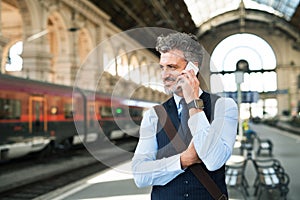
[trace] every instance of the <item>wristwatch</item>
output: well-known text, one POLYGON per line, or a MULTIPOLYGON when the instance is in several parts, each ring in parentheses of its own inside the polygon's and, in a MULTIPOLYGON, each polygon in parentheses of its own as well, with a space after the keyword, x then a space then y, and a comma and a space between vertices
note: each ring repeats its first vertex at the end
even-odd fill
POLYGON ((199 109, 204 109, 204 104, 202 99, 195 99, 193 100, 189 103, 187 105, 188 109, 194 108, 199 109))

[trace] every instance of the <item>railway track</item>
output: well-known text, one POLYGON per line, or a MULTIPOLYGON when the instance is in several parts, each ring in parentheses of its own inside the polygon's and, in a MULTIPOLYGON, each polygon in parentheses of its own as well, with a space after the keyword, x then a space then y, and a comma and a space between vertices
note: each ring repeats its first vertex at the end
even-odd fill
MULTIPOLYGON (((95 159, 90 155, 88 159, 86 155, 82 156, 79 152, 75 152, 75 156, 71 160, 77 160, 78 166, 74 167, 74 164, 64 164, 67 162, 66 159, 61 158, 57 159, 49 160, 49 163, 44 166, 46 167, 50 167, 50 162, 57 162, 57 165, 67 165, 63 170, 57 170, 57 172, 49 172, 46 174, 33 175, 32 180, 21 181, 17 181, 13 184, 8 185, 0 190, 0 200, 13 200, 42 199, 40 197, 55 190, 70 184, 86 177, 92 175, 101 171, 108 168, 107 166, 95 159)), ((110 163, 114 164, 118 164, 131 158, 130 157, 122 154, 110 156, 110 163)), ((133 151, 132 147, 135 147, 135 143, 131 144, 127 144, 129 143, 123 140, 119 146, 130 151, 133 151)), ((31 169, 27 172, 35 171, 31 169)), ((23 167, 27 164, 23 164, 22 168, 23 167)), ((24 172, 28 171, 23 169, 24 172)), ((84 154, 88 152, 82 153, 84 154)), ((26 176, 26 174, 23 175, 26 176)))
POLYGON ((5 200, 18 200, 33 199, 52 191, 59 188, 78 180, 107 168, 108 167, 98 162, 95 162, 95 163, 66 172, 62 174, 53 175, 53 176, 46 178, 42 180, 27 184, 23 186, 17 187, 10 190, 8 190, 0 194, 0 199, 5 200))

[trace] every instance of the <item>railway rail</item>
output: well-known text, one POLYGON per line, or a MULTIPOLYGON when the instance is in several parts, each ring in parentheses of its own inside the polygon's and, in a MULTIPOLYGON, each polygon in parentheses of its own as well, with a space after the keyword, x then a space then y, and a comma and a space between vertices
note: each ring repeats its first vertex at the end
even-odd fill
MULTIPOLYGON (((0 200, 15 200, 38 199, 43 199, 42 196, 55 190, 70 184, 86 177, 92 175, 101 171, 109 167, 93 158, 92 156, 88 155, 88 152, 84 149, 74 151, 67 153, 62 154, 59 158, 52 158, 46 161, 48 163, 40 163, 46 168, 53 168, 45 174, 37 174, 33 172, 30 180, 25 180, 17 181, 17 177, 15 182, 0 187, 0 200), (65 164, 71 159, 76 160, 77 166, 74 166, 74 164, 65 164), (57 170, 53 167, 53 163, 59 166, 65 166, 63 170, 61 169, 57 170)), ((107 157, 114 166, 131 158, 127 155, 121 154, 116 155, 112 154, 107 157)), ((118 146, 129 151, 133 151, 136 144, 136 140, 123 140, 118 142, 118 146)), ((12 176, 18 173, 18 169, 15 165, 20 162, 16 162, 14 163, 8 163, 6 167, 11 166, 13 171, 11 171, 12 176)), ((29 175, 33 171, 36 169, 30 169, 30 167, 27 167, 28 170, 20 169, 28 173, 23 176, 29 175)), ((30 164, 30 161, 26 160, 23 162, 21 162, 21 168, 24 168, 25 166, 30 164)), ((31 161, 32 166, 38 163, 35 161, 31 161)), ((1 177, 5 171, 1 171, 4 172, 0 174, 0 182, 2 182, 1 177)), ((5 168, 5 165, 0 167, 5 168)))

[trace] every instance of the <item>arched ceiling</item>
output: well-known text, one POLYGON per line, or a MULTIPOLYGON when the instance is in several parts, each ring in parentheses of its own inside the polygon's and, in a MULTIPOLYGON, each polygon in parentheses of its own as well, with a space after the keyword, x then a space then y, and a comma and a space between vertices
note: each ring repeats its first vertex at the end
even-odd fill
MULTIPOLYGON (((192 19, 190 14, 184 1, 182 0, 175 1, 171 0, 141 0, 137 1, 129 0, 88 0, 105 12, 111 17, 110 21, 122 30, 127 30, 135 28, 148 27, 161 27, 182 32, 195 33, 197 32, 197 27, 192 19)), ((152 29, 151 32, 147 31, 140 30, 133 32, 131 36, 140 43, 145 46, 149 46, 151 44, 150 46, 154 46, 152 43, 156 41, 157 36, 161 34, 152 29)), ((158 53, 155 50, 152 51, 156 54, 158 53)))
POLYGON ((230 11, 238 9, 240 6, 241 2, 243 2, 245 9, 254 9, 264 11, 276 15, 285 19, 289 21, 294 14, 297 7, 298 7, 300 0, 242 0, 244 1, 238 0, 213 0, 209 1, 203 0, 184 0, 193 19, 195 23, 198 27, 203 23, 216 16, 224 13, 230 11))
POLYGON ((1 17, 2 33, 5 37, 10 38, 15 41, 16 40, 22 38, 22 18, 19 11, 17 6, 16 5, 15 1, 6 2, 8 1, 1 3, 1 17))
MULTIPOLYGON (((180 0, 176 1, 170 0, 154 0, 142 1, 120 0, 104 0, 100 1, 96 0, 89 0, 94 4, 111 16, 111 21, 122 30, 126 30, 139 27, 162 27, 178 31, 197 34, 201 25, 213 18, 234 10, 238 10, 241 4, 241 0, 180 0)), ((296 30, 300 33, 300 0, 243 0, 243 2, 245 9, 254 10, 259 10, 281 18, 292 26, 296 30)))
POLYGON ((196 27, 193 21, 185 3, 183 0, 176 1, 170 0, 151 0, 143 1, 121 0, 89 0, 94 4, 108 14, 111 18, 111 22, 115 24, 124 31, 129 29, 148 26, 149 27, 163 27, 180 31, 184 31, 195 32, 197 28, 196 27))

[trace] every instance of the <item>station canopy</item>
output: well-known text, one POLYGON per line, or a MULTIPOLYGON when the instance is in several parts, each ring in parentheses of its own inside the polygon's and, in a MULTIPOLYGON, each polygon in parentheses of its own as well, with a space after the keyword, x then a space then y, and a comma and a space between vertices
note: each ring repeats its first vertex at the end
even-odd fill
MULTIPOLYGON (((198 27, 203 23, 214 17, 218 15, 229 11, 238 9, 238 8, 242 0, 209 0, 211 1, 203 0, 184 0, 195 24, 198 27)), ((283 18, 288 21, 290 21, 296 10, 299 4, 300 0, 243 0, 246 9, 255 9, 265 11, 273 14, 283 18)))

